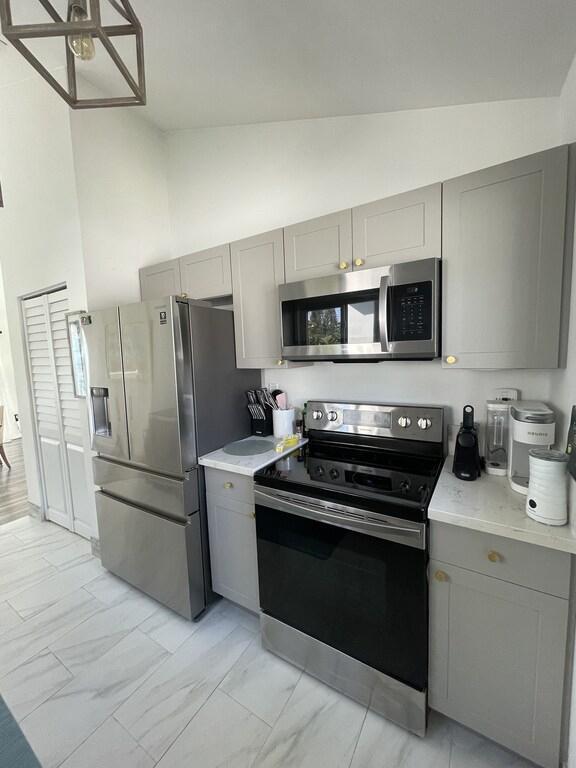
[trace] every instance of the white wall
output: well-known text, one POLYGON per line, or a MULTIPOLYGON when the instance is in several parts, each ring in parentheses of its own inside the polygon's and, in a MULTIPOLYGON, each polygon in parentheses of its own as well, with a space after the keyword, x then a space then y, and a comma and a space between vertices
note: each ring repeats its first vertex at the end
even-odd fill
POLYGON ((140 118, 136 110, 128 108, 70 112, 70 117, 86 279, 88 308, 92 309, 139 301, 138 268, 170 257, 170 231, 168 206, 166 149, 163 135, 154 127, 140 118))
MULTIPOLYGON (((0 253, 8 322, 24 444, 24 453, 29 497, 33 504, 41 505, 41 497, 35 454, 22 329, 20 319, 18 298, 24 295, 62 283, 67 283, 72 308, 80 308, 86 305, 85 281, 68 112, 65 105, 11 48, 0 47, 0 174, 4 195, 5 208, 0 209, 0 253)), ((85 512, 95 525, 95 510, 91 508, 85 512)))
POLYGON ((558 144, 561 118, 557 98, 489 103, 384 114, 181 131, 168 134, 170 199, 173 224, 174 255, 179 255, 418 187, 558 144))
MULTIPOLYGON (((374 115, 183 131, 168 134, 169 182, 175 255, 232 240, 438 181, 559 144, 561 119, 559 99, 533 99, 374 115)), ((321 364, 285 371, 266 371, 265 379, 286 389, 294 403, 299 405, 311 396, 439 403, 454 406, 456 421, 460 410, 469 401, 479 409, 482 418, 485 399, 492 397, 495 386, 514 386, 520 388, 524 397, 550 399, 550 372, 473 372, 442 369, 439 363, 396 363, 375 365, 321 364)))

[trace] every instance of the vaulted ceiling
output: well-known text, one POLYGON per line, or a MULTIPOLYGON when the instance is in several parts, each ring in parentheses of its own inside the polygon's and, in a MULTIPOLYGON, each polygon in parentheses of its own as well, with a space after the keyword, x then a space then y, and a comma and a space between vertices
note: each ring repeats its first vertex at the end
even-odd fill
MULTIPOLYGON (((147 116, 163 130, 382 112, 494 100, 558 95, 576 51, 576 2, 569 0, 131 0, 144 28, 148 87, 147 116)), ((86 77, 106 92, 112 85, 101 56, 82 67, 86 77)), ((12 0, 13 6, 28 5, 39 0, 12 0)))

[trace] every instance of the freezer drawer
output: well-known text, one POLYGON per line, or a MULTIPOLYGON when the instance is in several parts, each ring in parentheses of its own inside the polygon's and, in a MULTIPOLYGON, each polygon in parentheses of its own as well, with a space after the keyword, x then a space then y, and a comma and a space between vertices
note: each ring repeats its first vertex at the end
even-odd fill
POLYGON ((196 514, 186 523, 173 521, 106 495, 97 491, 96 496, 102 566, 186 618, 193 619, 205 609, 205 598, 200 529, 200 515, 196 514))
POLYGON ((199 508, 198 469, 186 473, 185 478, 180 480, 111 461, 101 457, 93 457, 94 482, 107 494, 181 521, 185 521, 190 515, 196 513, 199 508))

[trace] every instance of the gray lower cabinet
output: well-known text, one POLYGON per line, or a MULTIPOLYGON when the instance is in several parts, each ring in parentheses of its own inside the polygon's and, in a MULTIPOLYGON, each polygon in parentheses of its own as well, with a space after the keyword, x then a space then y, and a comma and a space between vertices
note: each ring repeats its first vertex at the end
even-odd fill
POLYGON ((283 230, 279 229, 232 243, 231 250, 232 280, 237 364, 238 368, 266 368, 276 366, 286 367, 281 358, 281 336, 278 286, 284 282, 284 263, 283 230))
POLYGON ((259 611, 259 601, 255 514, 252 478, 206 467, 207 506, 209 533, 212 585, 214 591, 226 598, 254 612, 259 611))
POLYGON ((180 266, 182 292, 191 299, 208 299, 231 295, 232 289, 230 254, 230 244, 225 244, 180 257, 180 266))
POLYGON ((352 209, 353 243, 353 257, 354 269, 385 266, 408 261, 441 256, 442 249, 441 234, 441 183, 403 193, 357 207, 352 209))
POLYGON ((283 228, 284 230, 285 272, 286 273, 286 283, 332 275, 352 270, 352 211, 349 209, 283 228))
POLYGON ((443 185, 443 360, 445 366, 463 368, 557 368, 559 363, 560 303, 563 271, 568 147, 562 146, 447 181, 443 185))
POLYGON ((163 262, 139 269, 141 300, 160 298, 164 298, 168 296, 181 294, 182 290, 181 286, 180 263, 178 259, 174 259, 163 262))
MULTIPOLYGON (((432 708, 469 727, 546 768, 558 768, 560 757, 563 693, 567 638, 568 600, 433 558, 430 565, 430 666, 429 703, 432 708)), ((487 550, 488 563, 498 564, 507 561, 506 542, 502 540, 504 546, 487 550)), ((472 562, 484 542, 481 534, 466 532, 471 541, 472 562)), ((533 574, 529 559, 523 565, 525 574, 533 574)), ((569 559, 564 553, 548 552, 552 561, 556 556, 569 559)), ((459 553, 462 558, 467 554, 465 538, 460 537, 466 551, 459 553)), ((441 536, 442 525, 431 536, 441 536)), ((527 557, 535 547, 525 546, 527 557)))

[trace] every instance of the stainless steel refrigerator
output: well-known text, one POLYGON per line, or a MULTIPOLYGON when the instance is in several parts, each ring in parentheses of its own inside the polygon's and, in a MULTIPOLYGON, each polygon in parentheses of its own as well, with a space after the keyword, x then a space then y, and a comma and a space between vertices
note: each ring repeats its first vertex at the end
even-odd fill
POLYGON ((87 363, 93 449, 98 453, 93 459, 95 484, 101 556, 104 567, 190 620, 200 615, 212 598, 203 467, 198 466, 198 457, 250 433, 249 415, 245 405, 245 390, 260 385, 260 372, 236 369, 232 312, 202 303, 172 297, 86 313, 81 320, 87 363))

